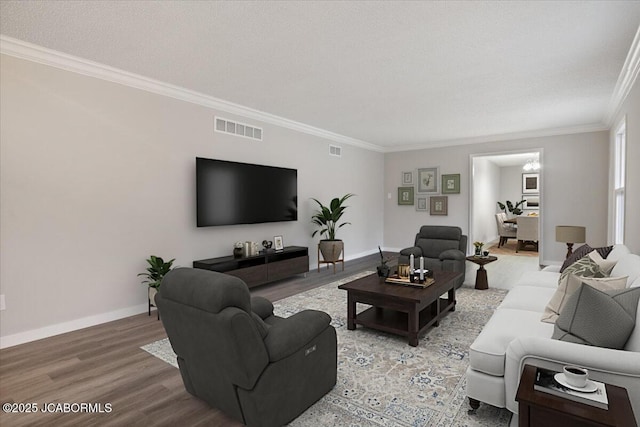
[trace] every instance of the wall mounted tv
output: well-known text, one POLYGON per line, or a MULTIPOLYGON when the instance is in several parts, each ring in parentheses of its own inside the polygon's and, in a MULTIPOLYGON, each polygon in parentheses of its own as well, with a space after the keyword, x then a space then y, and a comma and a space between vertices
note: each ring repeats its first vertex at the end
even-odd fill
POLYGON ((197 227, 291 221, 297 221, 297 170, 284 168, 219 160, 196 157, 197 223, 197 227))

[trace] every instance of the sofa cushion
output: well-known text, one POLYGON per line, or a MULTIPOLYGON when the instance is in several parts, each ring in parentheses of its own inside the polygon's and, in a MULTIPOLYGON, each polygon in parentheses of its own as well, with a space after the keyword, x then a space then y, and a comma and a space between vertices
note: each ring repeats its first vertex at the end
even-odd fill
POLYGON ((515 287, 523 286, 527 286, 542 287, 551 288, 555 290, 558 286, 560 274, 556 272, 542 271, 527 271, 522 274, 515 284, 515 287))
POLYGON ((625 245, 621 244, 618 244, 613 246, 613 248, 607 257, 604 258, 611 260, 618 261, 622 258, 622 257, 631 253, 630 251, 625 245))
POLYGON ((507 308, 532 311, 539 313, 543 313, 547 304, 554 294, 555 292, 555 288, 536 286, 516 286, 507 294, 498 308, 500 309, 507 308))
POLYGON ((578 276, 574 274, 569 274, 566 280, 564 280, 552 297, 544 310, 544 313, 541 319, 542 322, 554 323, 570 298, 584 283, 599 290, 608 290, 623 289, 626 287, 627 277, 616 277, 594 278, 578 276))
POLYGON ((552 338, 565 341, 607 348, 623 349, 635 326, 638 301, 640 297, 640 288, 605 291, 598 290, 591 286, 582 285, 568 300, 566 305, 557 320, 552 338))
POLYGON ((506 350, 512 340, 523 335, 550 338, 553 333, 553 325, 539 321, 540 313, 532 311, 505 308, 496 310, 481 332, 470 347, 469 356, 472 369, 491 375, 498 376, 504 376, 506 350))
POLYGON ((627 286, 630 287, 640 276, 640 256, 633 254, 626 254, 620 258, 611 272, 611 276, 628 276, 627 286))

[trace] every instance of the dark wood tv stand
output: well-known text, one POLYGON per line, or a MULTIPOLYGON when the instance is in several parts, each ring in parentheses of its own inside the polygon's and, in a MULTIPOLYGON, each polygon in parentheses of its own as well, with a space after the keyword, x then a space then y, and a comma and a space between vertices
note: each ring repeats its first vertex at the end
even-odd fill
POLYGON ((282 279, 298 274, 303 274, 309 271, 308 247, 289 246, 279 251, 272 250, 262 251, 257 255, 253 256, 236 258, 229 256, 193 261, 193 267, 220 272, 241 278, 250 288, 282 279))

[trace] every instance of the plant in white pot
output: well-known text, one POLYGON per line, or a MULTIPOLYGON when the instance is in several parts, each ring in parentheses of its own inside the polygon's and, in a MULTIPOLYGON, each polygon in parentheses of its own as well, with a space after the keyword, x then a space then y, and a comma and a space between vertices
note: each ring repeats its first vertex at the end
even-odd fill
POLYGON ((172 268, 172 265, 175 259, 165 262, 163 258, 152 255, 146 260, 149 265, 145 272, 137 275, 147 278, 141 282, 148 285, 149 309, 149 316, 150 314, 151 305, 155 307, 155 303, 154 299, 163 278, 172 268))
POLYGON ((340 259, 340 255, 344 249, 344 244, 342 240, 336 238, 336 233, 338 229, 350 223, 346 222, 339 223, 340 220, 348 206, 344 206, 345 201, 355 194, 348 193, 341 198, 333 198, 328 206, 326 206, 316 199, 312 198, 318 205, 318 209, 312 214, 312 222, 319 228, 313 232, 312 237, 319 233, 324 239, 320 240, 319 245, 319 249, 325 261, 330 262, 334 262, 340 259))

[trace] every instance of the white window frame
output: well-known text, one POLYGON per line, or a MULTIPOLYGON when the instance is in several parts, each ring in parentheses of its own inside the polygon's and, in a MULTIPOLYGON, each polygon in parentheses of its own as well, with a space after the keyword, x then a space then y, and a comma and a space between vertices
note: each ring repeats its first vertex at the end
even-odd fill
POLYGON ((614 177, 613 200, 613 234, 614 244, 624 244, 625 203, 626 160, 626 117, 618 127, 615 134, 614 149, 614 177))

